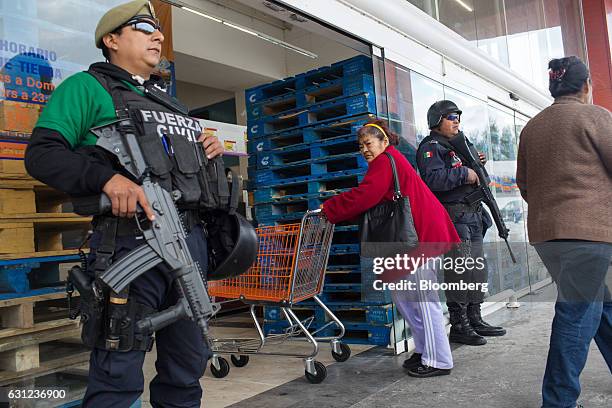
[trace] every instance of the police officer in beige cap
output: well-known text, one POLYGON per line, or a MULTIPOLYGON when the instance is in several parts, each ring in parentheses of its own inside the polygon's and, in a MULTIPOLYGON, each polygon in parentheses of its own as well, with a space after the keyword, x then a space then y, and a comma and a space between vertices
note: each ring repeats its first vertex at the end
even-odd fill
MULTIPOLYGON (((173 164, 163 167, 161 158, 150 163, 154 177, 165 174, 172 182, 172 189, 187 190, 182 197, 193 196, 197 207, 200 197, 199 187, 187 183, 177 187, 174 180, 188 180, 181 172, 186 167, 178 147, 200 140, 208 158, 220 155, 223 149, 217 137, 203 135, 198 123, 187 116, 187 111, 179 102, 162 91, 164 84, 153 72, 160 61, 163 35, 151 4, 145 0, 135 0, 110 9, 100 20, 95 31, 95 46, 100 48, 107 62, 92 64, 88 71, 78 73, 64 80, 53 93, 34 130, 26 154, 26 166, 31 175, 49 185, 72 196, 94 196, 103 192, 111 199, 113 215, 97 215, 94 219, 94 232, 90 240, 86 276, 91 280, 111 263, 142 243, 134 217, 138 203, 151 220, 153 213, 140 185, 102 157, 95 146, 97 139, 90 129, 108 124, 126 116, 133 120, 139 140, 147 140, 150 146, 163 146, 155 140, 159 136, 177 148, 156 153, 158 158, 167 155, 173 164)), ((87 391, 83 401, 83 407, 128 408, 141 396, 144 386, 142 367, 146 352, 153 348, 153 336, 142 332, 134 323, 151 314, 175 304, 179 295, 168 272, 157 266, 139 276, 129 285, 129 317, 123 320, 118 341, 110 341, 109 300, 97 301, 95 296, 82 296, 80 309, 84 343, 92 348, 87 391)), ((155 332, 157 374, 150 384, 150 400, 153 407, 200 407, 202 392, 199 381, 204 373, 209 353, 196 324, 188 320, 181 320, 155 332)), ((193 205, 178 210, 189 220, 187 244, 205 274, 208 268, 208 250, 202 222, 194 216, 193 205)))

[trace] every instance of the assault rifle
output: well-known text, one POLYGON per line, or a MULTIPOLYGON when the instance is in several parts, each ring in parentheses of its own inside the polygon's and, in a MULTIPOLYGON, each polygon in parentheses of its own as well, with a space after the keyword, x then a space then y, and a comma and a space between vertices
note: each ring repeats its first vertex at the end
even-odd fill
POLYGON ((448 140, 453 149, 463 158, 467 160, 468 164, 477 174, 479 181, 479 190, 477 194, 488 207, 495 223, 500 238, 504 239, 509 251, 512 261, 516 263, 516 259, 510 246, 508 241, 509 231, 504 222, 501 213, 493 195, 489 187, 490 179, 484 166, 481 162, 474 146, 468 143, 463 133, 459 132, 456 136, 448 140))
MULTIPOLYGON (((126 171, 139 180, 155 216, 146 229, 142 227, 145 223, 138 218, 143 212, 140 207, 136 219, 146 242, 119 259, 97 277, 116 294, 124 293, 132 281, 145 272, 162 263, 167 267, 175 280, 181 296, 177 304, 140 320, 136 324, 140 333, 151 333, 183 318, 188 318, 197 323, 204 339, 208 344, 208 321, 215 311, 209 297, 203 274, 199 266, 193 259, 186 242, 186 233, 175 204, 180 197, 179 193, 170 193, 151 180, 150 172, 135 134, 128 129, 132 128, 129 119, 121 119, 113 123, 91 130, 98 138, 96 145, 113 154, 126 171), (119 126, 129 130, 122 132, 118 131, 119 126)), ((104 193, 99 196, 73 199, 74 212, 84 215, 111 214, 111 201, 104 193)))

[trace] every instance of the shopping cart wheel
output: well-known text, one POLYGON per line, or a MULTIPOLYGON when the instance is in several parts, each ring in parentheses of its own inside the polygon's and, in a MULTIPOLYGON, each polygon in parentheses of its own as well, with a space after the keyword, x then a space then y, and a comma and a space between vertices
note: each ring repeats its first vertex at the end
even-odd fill
POLYGON ((351 354, 351 350, 349 346, 348 345, 344 343, 340 343, 339 345, 340 347, 341 353, 337 353, 332 349, 331 353, 333 358, 337 361, 339 362, 343 362, 348 360, 351 354))
POLYGON ((326 377, 327 373, 326 368, 323 364, 317 361, 314 361, 314 365, 316 372, 316 374, 312 374, 305 370, 305 374, 306 378, 310 383, 315 384, 321 383, 326 377))
POLYGON ((230 370, 230 366, 227 360, 221 357, 218 357, 219 369, 216 368, 215 365, 211 363, 210 368, 212 373, 214 377, 219 378, 223 378, 227 376, 230 370))
POLYGON ((236 367, 243 367, 247 365, 249 361, 249 356, 247 355, 241 355, 237 358, 236 355, 231 355, 231 360, 232 364, 236 367))

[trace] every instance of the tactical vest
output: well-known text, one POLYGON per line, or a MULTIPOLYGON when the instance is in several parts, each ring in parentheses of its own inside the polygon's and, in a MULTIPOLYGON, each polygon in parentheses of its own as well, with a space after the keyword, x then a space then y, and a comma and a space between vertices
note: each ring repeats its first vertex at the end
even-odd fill
MULTIPOLYGON (((447 191, 434 191, 435 195, 441 203, 451 203, 462 202, 464 197, 476 191, 478 187, 473 184, 466 184, 447 191)), ((461 160, 464 166, 469 168, 467 159, 460 155, 443 136, 439 136, 433 133, 431 133, 421 141, 419 145, 418 150, 423 146, 430 142, 434 141, 456 154, 461 160)))
MULTIPOLYGON (((122 81, 109 75, 97 71, 94 64, 87 72, 96 78, 112 97, 118 119, 130 118, 134 128, 130 129, 137 137, 145 159, 150 168, 152 179, 168 191, 180 191, 181 197, 177 202, 178 209, 234 209, 238 202, 230 203, 230 191, 222 159, 218 157, 211 160, 207 159, 202 146, 197 140, 202 133, 202 129, 197 119, 189 117, 187 108, 155 85, 147 85, 138 88, 145 94, 141 96, 122 81)), ((237 197, 232 197, 232 201, 237 201, 237 197)))

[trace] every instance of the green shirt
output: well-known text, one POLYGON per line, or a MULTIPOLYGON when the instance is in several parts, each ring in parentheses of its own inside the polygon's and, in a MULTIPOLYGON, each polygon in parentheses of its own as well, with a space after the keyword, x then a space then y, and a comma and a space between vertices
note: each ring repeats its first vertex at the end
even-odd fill
MULTIPOLYGON (((36 126, 54 130, 63 135, 73 148, 89 145, 95 145, 97 140, 96 136, 88 130, 94 127, 101 126, 117 119, 112 98, 96 78, 85 72, 80 72, 67 78, 55 89, 40 116, 36 126)), ((142 95, 140 91, 131 84, 125 82, 130 88, 142 95)))

